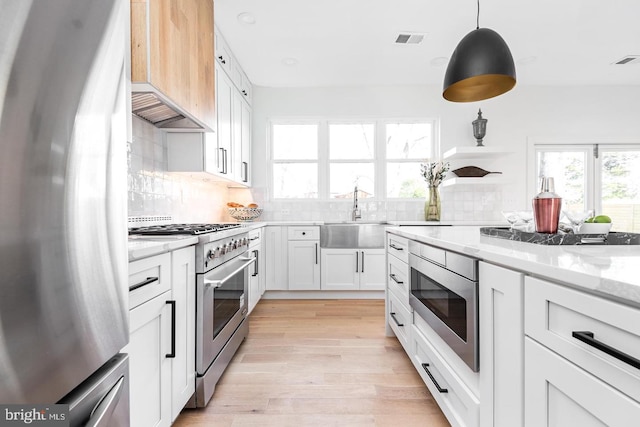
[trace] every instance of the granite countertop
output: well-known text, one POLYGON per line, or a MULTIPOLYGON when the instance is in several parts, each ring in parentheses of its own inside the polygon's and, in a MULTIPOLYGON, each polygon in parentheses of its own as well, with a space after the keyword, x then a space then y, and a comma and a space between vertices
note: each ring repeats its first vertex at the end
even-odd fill
POLYGON ((168 252, 196 244, 198 241, 198 236, 189 236, 180 235, 176 236, 158 236, 154 237, 146 236, 129 236, 128 243, 128 253, 129 261, 132 261, 168 252))
POLYGON ((543 245, 507 240, 480 234, 480 227, 474 226, 435 227, 431 226, 416 226, 414 227, 388 227, 388 231, 401 236, 467 255, 512 269, 588 291, 610 299, 640 307, 640 269, 640 246, 571 245, 559 246, 543 245))

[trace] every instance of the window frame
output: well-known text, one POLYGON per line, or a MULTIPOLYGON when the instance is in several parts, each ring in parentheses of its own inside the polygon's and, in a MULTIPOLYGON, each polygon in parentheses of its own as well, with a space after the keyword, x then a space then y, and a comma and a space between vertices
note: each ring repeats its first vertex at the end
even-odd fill
MULTIPOLYGON (((268 119, 267 145, 269 161, 267 175, 270 200, 275 201, 287 201, 306 202, 329 201, 339 203, 352 201, 347 199, 330 198, 330 163, 374 163, 374 197, 365 200, 375 202, 386 201, 411 201, 420 200, 416 198, 403 198, 387 197, 387 166, 389 159, 386 158, 386 124, 398 124, 427 123, 431 124, 431 134, 432 142, 430 158, 436 158, 440 152, 440 120, 436 117, 404 117, 400 118, 386 117, 365 117, 338 118, 330 117, 280 117, 268 119), (273 125, 293 125, 296 124, 318 124, 318 161, 274 160, 273 131, 273 125), (329 125, 334 124, 362 124, 367 123, 374 125, 374 159, 339 159, 331 160, 329 156, 330 145, 329 136, 329 125), (318 163, 318 198, 275 198, 273 192, 273 165, 277 163, 318 163)), ((393 163, 404 162, 426 162, 427 158, 419 159, 391 159, 393 163)))
POLYGON ((587 167, 586 176, 586 187, 585 201, 587 210, 602 211, 601 170, 602 155, 594 156, 594 150, 597 146, 598 155, 605 149, 634 150, 640 150, 640 139, 636 138, 597 137, 573 138, 559 137, 557 138, 528 138, 527 157, 527 188, 530 201, 539 191, 538 187, 537 166, 537 155, 539 151, 564 151, 571 150, 576 151, 583 150, 587 151, 586 163, 587 167), (548 147, 548 150, 542 150, 538 147, 548 147))

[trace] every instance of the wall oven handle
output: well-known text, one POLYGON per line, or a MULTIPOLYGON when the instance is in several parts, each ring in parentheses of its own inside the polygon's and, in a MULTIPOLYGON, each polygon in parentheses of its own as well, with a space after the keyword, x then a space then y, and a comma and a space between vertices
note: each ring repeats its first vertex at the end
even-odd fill
POLYGON ((166 358, 176 358, 176 300, 170 300, 165 303, 171 305, 171 349, 170 353, 166 354, 166 358))
POLYGON ((400 323, 397 319, 396 317, 396 313, 394 312, 390 312, 390 315, 398 327, 404 327, 404 324, 400 323))
POLYGON ((589 331, 573 331, 571 336, 617 359, 638 369, 640 369, 640 360, 633 357, 594 338, 594 333, 589 331))
POLYGON ((227 276, 220 280, 212 280, 204 279, 204 284, 206 288, 212 287, 217 288, 221 287, 225 283, 238 273, 256 261, 256 258, 251 258, 241 257, 237 259, 243 261, 247 261, 227 276))
POLYGON ((158 281, 160 279, 157 277, 148 277, 143 281, 133 285, 129 288, 129 291, 133 291, 142 287, 158 281))
POLYGON ((389 276, 395 283, 400 284, 404 284, 404 282, 397 279, 396 275, 394 274, 389 274, 389 276))
POLYGON ((444 388, 441 387, 435 379, 434 377, 428 368, 430 364, 426 363, 422 363, 421 365, 436 387, 439 393, 448 393, 448 389, 444 388))

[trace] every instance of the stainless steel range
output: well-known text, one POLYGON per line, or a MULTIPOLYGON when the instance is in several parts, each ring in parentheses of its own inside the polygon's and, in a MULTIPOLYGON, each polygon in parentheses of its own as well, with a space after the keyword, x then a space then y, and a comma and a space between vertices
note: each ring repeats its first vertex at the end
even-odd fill
POLYGON ((255 262, 255 258, 249 257, 247 231, 238 224, 173 224, 133 228, 128 233, 160 236, 189 234, 198 236, 199 241, 196 247, 196 369, 196 391, 187 407, 205 407, 214 393, 216 384, 238 348, 248 333, 247 313, 248 309, 248 296, 249 266, 255 262))

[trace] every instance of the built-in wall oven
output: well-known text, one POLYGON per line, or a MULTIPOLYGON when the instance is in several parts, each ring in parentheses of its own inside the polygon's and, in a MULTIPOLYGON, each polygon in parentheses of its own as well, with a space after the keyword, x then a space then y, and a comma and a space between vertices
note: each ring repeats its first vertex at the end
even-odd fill
POLYGON ((470 257, 414 241, 409 241, 410 285, 411 289, 410 304, 415 311, 474 372, 479 371, 478 310, 478 260, 470 257))

